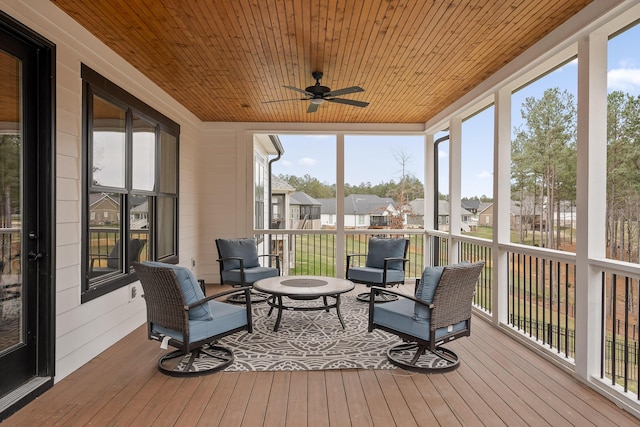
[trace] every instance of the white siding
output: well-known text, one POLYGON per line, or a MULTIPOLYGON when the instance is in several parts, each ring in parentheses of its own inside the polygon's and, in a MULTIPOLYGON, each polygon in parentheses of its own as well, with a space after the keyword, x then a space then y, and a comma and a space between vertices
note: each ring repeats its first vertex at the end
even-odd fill
POLYGON ((198 185, 197 144, 199 140, 200 122, 193 116, 123 60, 108 49, 48 0, 0 0, 0 9, 56 44, 56 168, 57 174, 56 193, 56 248, 56 381, 60 380, 100 353, 144 322, 145 318, 143 301, 139 296, 129 303, 128 288, 124 288, 84 304, 80 304, 81 284, 80 272, 81 252, 81 166, 82 92, 80 64, 85 63, 96 71, 181 125, 180 182, 180 236, 181 264, 189 265, 191 257, 195 257, 198 251, 197 212, 196 205, 201 189, 198 185))

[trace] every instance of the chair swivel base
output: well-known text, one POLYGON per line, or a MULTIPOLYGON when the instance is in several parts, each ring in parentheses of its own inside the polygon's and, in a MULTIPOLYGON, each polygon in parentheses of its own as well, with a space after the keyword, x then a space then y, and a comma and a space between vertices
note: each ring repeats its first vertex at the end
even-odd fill
POLYGON ((203 347, 196 349, 189 353, 185 353, 181 350, 176 350, 163 355, 158 362, 158 370, 164 374, 175 377, 186 377, 207 375, 224 369, 233 363, 234 356, 232 351, 223 347, 210 344, 205 344, 203 347))
MULTIPOLYGON (((387 294, 382 294, 376 291, 374 298, 374 303, 381 303, 393 301, 397 300, 399 298, 395 295, 387 294)), ((356 296, 357 300, 364 302, 369 303, 371 293, 366 291, 365 293, 361 293, 356 296)))
MULTIPOLYGON (((252 290, 251 293, 251 303, 260 303, 266 301, 269 295, 262 293, 257 292, 252 290)), ((226 301, 231 303, 238 304, 246 304, 245 294, 235 294, 229 297, 228 297, 226 301)))
POLYGON ((456 353, 443 347, 439 346, 432 352, 425 348, 421 348, 415 343, 410 343, 404 342, 390 348, 387 352, 387 357, 390 362, 396 366, 411 371, 427 373, 447 372, 452 371, 458 368, 460 364, 460 360, 456 353))

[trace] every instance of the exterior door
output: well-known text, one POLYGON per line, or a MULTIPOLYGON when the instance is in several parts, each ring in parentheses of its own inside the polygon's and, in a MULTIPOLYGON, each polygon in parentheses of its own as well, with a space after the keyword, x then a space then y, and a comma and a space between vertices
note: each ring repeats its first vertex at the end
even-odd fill
POLYGON ((51 250, 53 216, 52 209, 53 178, 51 112, 51 52, 20 32, 19 28, 9 26, 6 21, 0 20, 0 400, 13 399, 0 407, 20 401, 20 396, 12 397, 24 387, 33 395, 34 386, 26 387, 36 377, 52 377, 53 355, 52 289, 53 284, 51 250))

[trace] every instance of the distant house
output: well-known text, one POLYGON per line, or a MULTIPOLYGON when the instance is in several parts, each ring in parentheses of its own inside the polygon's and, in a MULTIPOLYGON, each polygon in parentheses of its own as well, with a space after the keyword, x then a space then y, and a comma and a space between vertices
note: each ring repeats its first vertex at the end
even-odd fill
MULTIPOLYGON (((390 198, 382 198, 376 195, 353 194, 345 198, 344 205, 344 224, 345 228, 364 228, 385 227, 389 227, 389 217, 397 212, 395 206, 395 202, 390 198)), ((318 199, 321 205, 321 221, 322 227, 328 228, 332 228, 336 226, 336 199, 318 199)))
MULTIPOLYGON (((424 222, 424 198, 417 198, 410 202, 411 212, 408 216, 407 221, 407 225, 419 226, 423 226, 424 222)), ((437 225, 439 230, 448 230, 450 221, 450 211, 449 202, 445 200, 438 200, 438 218, 437 225)), ((462 229, 465 231, 469 231, 471 226, 476 224, 476 222, 472 213, 462 207, 461 212, 462 229)))
POLYGON ((493 209, 493 203, 489 203, 481 208, 478 215, 479 219, 478 220, 478 225, 481 226, 493 227, 493 218, 494 214, 493 209))
POLYGON ((327 228, 332 229, 336 227, 336 198, 322 198, 317 200, 321 205, 321 228, 327 228))
MULTIPOLYGON (((539 229, 541 225, 544 227, 544 221, 541 215, 540 209, 536 207, 534 212, 533 204, 529 203, 524 203, 517 201, 511 201, 510 206, 510 229, 517 230, 524 224, 524 229, 530 230, 535 228, 539 229)), ((479 214, 478 225, 483 226, 493 227, 494 206, 493 203, 489 203, 480 210, 479 214)))
POLYGON ((480 206, 481 204, 480 200, 474 199, 472 200, 462 200, 461 203, 461 207, 466 210, 470 212, 471 214, 476 215, 479 211, 480 206))
POLYGON ((94 193, 90 195, 89 208, 89 213, 90 217, 89 220, 90 226, 95 226, 116 224, 120 224, 120 211, 119 202, 105 193, 94 193))
POLYGON ((424 215, 425 209, 424 198, 417 198, 410 202, 409 201, 410 211, 406 216, 407 217, 406 222, 408 227, 419 228, 424 228, 424 215))
MULTIPOLYGON (((450 222, 450 206, 448 201, 444 200, 438 200, 438 230, 448 230, 450 222)), ((471 225, 476 223, 473 219, 473 214, 461 206, 461 226, 463 231, 470 231, 471 225)))
POLYGON ((287 220, 287 213, 290 209, 290 196, 295 192, 295 188, 289 184, 287 182, 272 174, 271 177, 271 229, 284 229, 288 227, 287 220))
POLYGON ((358 228, 389 227, 389 215, 395 214, 396 210, 394 206, 395 202, 390 198, 382 198, 376 195, 362 195, 354 194, 345 198, 344 213, 345 211, 345 228, 358 228))
POLYGON ((130 228, 133 230, 140 230, 148 228, 148 199, 145 198, 145 201, 135 206, 130 209, 130 228))
POLYGON ((290 195, 290 229, 321 229, 321 202, 315 199, 303 192, 297 191, 290 195))

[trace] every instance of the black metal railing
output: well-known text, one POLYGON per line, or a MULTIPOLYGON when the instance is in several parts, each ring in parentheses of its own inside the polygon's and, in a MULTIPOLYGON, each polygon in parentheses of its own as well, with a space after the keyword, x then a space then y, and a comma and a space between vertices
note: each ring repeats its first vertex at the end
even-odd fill
POLYGON ((475 262, 484 261, 485 265, 477 281, 473 302, 475 306, 489 313, 492 313, 492 297, 493 293, 492 278, 493 265, 492 250, 490 246, 490 242, 484 243, 468 241, 460 241, 458 248, 458 259, 461 261, 475 262))
POLYGON ((638 388, 638 366, 639 362, 637 325, 640 314, 639 280, 622 273, 615 273, 602 271, 602 299, 603 303, 601 313, 602 318, 601 345, 603 352, 601 359, 600 375, 602 379, 609 379, 612 385, 622 386, 625 392, 633 392, 640 400, 640 394, 638 388))
MULTIPOLYGON (((337 277, 337 236, 335 231, 327 230, 311 230, 282 232, 269 232, 259 236, 259 252, 276 254, 280 256, 283 271, 290 275, 324 275, 337 277)), ((420 277, 424 266, 423 242, 425 237, 421 234, 415 233, 404 234, 396 231, 389 233, 382 230, 372 230, 368 232, 348 233, 344 234, 344 252, 341 256, 346 263, 346 254, 368 254, 368 242, 371 237, 402 238, 409 238, 409 247, 407 252, 406 277, 408 281, 413 282, 415 278, 420 277)), ((354 259, 355 263, 360 260, 354 259)))
MULTIPOLYGON (((121 233, 119 229, 106 227, 92 227, 89 231, 89 263, 91 263, 91 257, 95 258, 93 262, 93 267, 106 267, 107 260, 108 256, 116 245, 120 241, 121 233)), ((149 234, 149 230, 130 230, 130 239, 139 239, 146 242, 141 253, 138 261, 144 261, 148 260, 149 246, 147 241, 149 234)))
POLYGON ((565 357, 575 357, 575 342, 568 337, 575 336, 575 264, 567 261, 563 261, 544 256, 509 252, 509 297, 508 308, 510 321, 513 326, 527 335, 554 349, 565 357), (552 337, 549 333, 549 326, 540 327, 542 325, 549 325, 556 335, 552 337))

